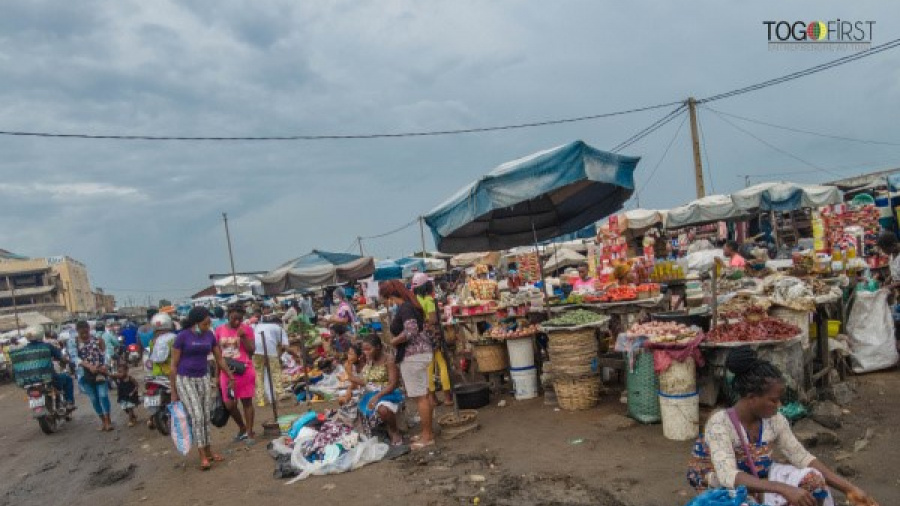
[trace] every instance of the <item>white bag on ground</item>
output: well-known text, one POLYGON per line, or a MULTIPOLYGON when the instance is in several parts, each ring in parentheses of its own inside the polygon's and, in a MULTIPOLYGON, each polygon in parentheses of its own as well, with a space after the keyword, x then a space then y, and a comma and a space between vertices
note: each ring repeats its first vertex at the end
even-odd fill
POLYGON ((359 444, 346 452, 333 462, 318 461, 310 463, 303 456, 302 445, 296 443, 292 454, 291 463, 301 473, 286 483, 290 484, 313 475, 319 475, 338 474, 357 469, 371 463, 381 461, 389 450, 389 445, 379 442, 378 438, 367 438, 361 437, 359 444))
POLYGON ((899 358, 894 335, 894 324, 890 308, 887 302, 888 292, 885 288, 875 292, 857 291, 855 295, 855 301, 847 325, 851 355, 852 370, 856 373, 863 373, 875 371, 895 366, 899 358))

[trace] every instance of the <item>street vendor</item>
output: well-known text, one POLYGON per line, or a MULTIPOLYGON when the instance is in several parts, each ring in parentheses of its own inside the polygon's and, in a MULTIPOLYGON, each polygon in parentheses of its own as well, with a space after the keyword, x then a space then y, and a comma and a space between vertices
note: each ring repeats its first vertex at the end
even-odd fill
POLYGON ((879 236, 877 240, 877 246, 882 252, 890 258, 889 266, 891 279, 886 284, 890 285, 895 288, 900 286, 900 242, 895 234, 888 231, 884 231, 879 236))
POLYGON ((734 374, 733 388, 740 398, 733 408, 716 412, 709 419, 705 432, 695 443, 687 474, 688 482, 699 491, 711 488, 733 488, 744 486, 752 493, 762 495, 762 504, 769 506, 834 506, 834 500, 828 487, 834 487, 846 495, 855 504, 877 505, 862 490, 838 475, 806 450, 793 433, 786 417, 778 412, 785 389, 785 382, 779 370, 769 362, 758 358, 755 351, 748 346, 731 351, 726 361, 726 368, 734 374), (788 465, 774 462, 775 449, 790 463, 788 465))
POLYGON ((739 246, 737 242, 729 239, 724 245, 723 250, 724 255, 729 261, 728 267, 739 269, 744 269, 746 265, 746 261, 744 257, 739 254, 739 246))
POLYGON ((589 269, 587 264, 583 264, 578 267, 578 278, 572 283, 572 290, 575 292, 593 292, 595 289, 595 278, 589 277, 589 269))

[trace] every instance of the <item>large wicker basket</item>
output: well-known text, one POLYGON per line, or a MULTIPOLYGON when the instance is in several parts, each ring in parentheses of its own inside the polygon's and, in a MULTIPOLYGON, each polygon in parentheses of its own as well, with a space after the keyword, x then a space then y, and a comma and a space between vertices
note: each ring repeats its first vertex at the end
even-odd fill
MULTIPOLYGON (((557 396, 559 407, 565 410, 583 410, 595 407, 599 402, 600 395, 602 386, 600 376, 595 374, 576 378, 558 377, 554 379, 553 385, 557 396)), ((554 369, 557 365, 554 361, 554 369)))
POLYGON ((485 344, 475 344, 473 348, 473 353, 477 366, 479 373, 488 373, 501 371, 507 369, 508 365, 508 361, 506 347, 503 343, 489 343, 485 344))
POLYGON ((549 334, 548 350, 556 373, 561 375, 572 376, 582 376, 597 372, 595 368, 598 355, 598 343, 595 337, 595 332, 593 328, 586 328, 575 330, 564 330, 554 331, 549 334))

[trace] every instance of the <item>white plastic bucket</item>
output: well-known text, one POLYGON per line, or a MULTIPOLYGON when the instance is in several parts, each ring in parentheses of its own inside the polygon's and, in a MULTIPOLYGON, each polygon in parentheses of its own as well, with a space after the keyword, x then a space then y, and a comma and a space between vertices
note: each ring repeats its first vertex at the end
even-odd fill
POLYGON ((696 373, 696 369, 693 357, 689 357, 683 362, 673 360, 669 368, 665 371, 659 374, 660 385, 659 389, 660 393, 668 395, 680 395, 689 394, 697 391, 696 373))
POLYGON ((518 339, 508 339, 506 342, 508 350, 510 369, 523 369, 535 366, 534 357, 533 343, 531 338, 522 338, 518 339))
POLYGON ((659 392, 659 398, 664 436, 670 440, 683 441, 693 440, 699 435, 699 397, 697 392, 684 395, 669 395, 659 392))
POLYGON ((510 368, 510 372, 514 388, 514 395, 517 400, 522 400, 531 399, 537 397, 538 391, 538 379, 536 369, 532 364, 532 366, 520 369, 510 368))

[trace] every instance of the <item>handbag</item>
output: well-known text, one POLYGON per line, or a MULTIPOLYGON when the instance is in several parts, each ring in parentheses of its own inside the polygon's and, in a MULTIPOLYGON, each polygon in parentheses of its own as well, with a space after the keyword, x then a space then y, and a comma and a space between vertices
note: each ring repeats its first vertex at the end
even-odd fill
POLYGON ((210 412, 210 420, 213 425, 218 428, 221 428, 227 425, 230 417, 228 412, 224 404, 220 390, 216 388, 217 392, 213 400, 213 406, 210 412))
POLYGON ((243 375, 246 371, 247 365, 242 362, 235 359, 229 358, 225 358, 226 364, 234 375, 243 375))

